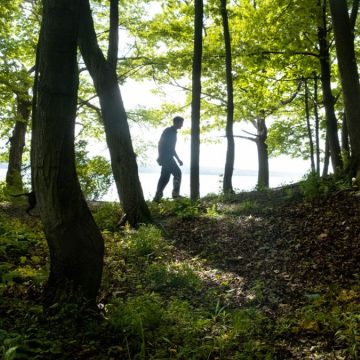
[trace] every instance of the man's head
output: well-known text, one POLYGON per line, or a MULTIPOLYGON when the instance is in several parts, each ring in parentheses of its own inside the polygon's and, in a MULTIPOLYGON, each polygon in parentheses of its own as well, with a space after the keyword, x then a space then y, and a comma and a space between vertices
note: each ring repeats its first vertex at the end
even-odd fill
POLYGON ((181 129, 182 125, 183 127, 184 118, 180 117, 181 116, 177 116, 173 118, 173 124, 177 129, 181 129))

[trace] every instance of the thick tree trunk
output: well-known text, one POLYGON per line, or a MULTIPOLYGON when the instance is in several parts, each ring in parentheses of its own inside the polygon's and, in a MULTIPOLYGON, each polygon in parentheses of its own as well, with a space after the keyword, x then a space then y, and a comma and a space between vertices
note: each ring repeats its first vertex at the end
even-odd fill
POLYGON ((344 100, 346 119, 349 131, 351 151, 350 170, 350 176, 356 176, 358 182, 360 182, 360 92, 359 77, 354 47, 354 42, 352 34, 352 30, 349 19, 347 4, 346 0, 330 0, 330 5, 333 24, 334 28, 336 49, 339 69, 341 80, 344 100))
POLYGON ((17 94, 17 116, 18 120, 16 121, 12 136, 10 139, 10 145, 8 167, 6 177, 6 183, 7 187, 17 191, 22 191, 23 187, 22 174, 21 175, 22 165, 22 159, 25 143, 25 138, 27 129, 27 125, 29 120, 31 109, 31 103, 29 99, 27 94, 17 94))
POLYGON ((99 97, 105 130, 107 143, 110 153, 112 168, 115 181, 120 200, 126 215, 126 221, 132 226, 136 226, 142 223, 147 223, 151 222, 151 215, 144 198, 138 174, 138 169, 135 155, 133 148, 126 114, 117 80, 117 74, 111 62, 106 61, 97 41, 92 17, 90 7, 88 0, 82 1, 79 36, 79 43, 81 52, 89 72, 93 80, 96 91, 99 97))
POLYGON ((318 28, 318 35, 320 50, 321 83, 323 95, 323 101, 325 109, 326 123, 326 127, 331 158, 332 166, 335 173, 342 170, 343 166, 341 155, 340 142, 339 143, 337 120, 334 108, 334 98, 332 94, 331 83, 330 56, 329 52, 326 18, 326 6, 323 4, 323 25, 318 28))
POLYGON ((229 193, 233 193, 232 179, 234 166, 235 154, 235 145, 233 133, 233 118, 234 114, 233 91, 232 64, 231 42, 228 18, 227 7, 227 0, 221 0, 221 11, 224 36, 225 50, 226 72, 227 96, 227 116, 226 129, 227 147, 225 167, 224 174, 223 186, 223 190, 224 194, 229 193))
POLYGON ((49 304, 60 301, 67 301, 73 295, 79 295, 94 303, 101 282, 104 248, 103 240, 85 201, 76 175, 74 147, 74 133, 78 86, 77 43, 80 0, 45 0, 44 4, 38 64, 40 76, 38 82, 36 112, 34 116, 32 136, 32 159, 33 183, 37 198, 40 214, 50 251, 50 274, 45 293, 45 302, 49 304))
POLYGON ((258 153, 258 161, 259 165, 258 176, 258 181, 257 186, 259 189, 264 188, 269 188, 269 171, 268 152, 268 148, 266 143, 267 137, 267 129, 265 119, 261 118, 258 118, 256 123, 257 125, 257 135, 256 142, 258 153))
POLYGON ((191 155, 190 178, 190 197, 192 201, 196 201, 200 196, 199 166, 200 148, 200 120, 201 98, 201 77, 202 55, 202 38, 203 16, 203 0, 195 0, 195 10, 194 33, 194 52, 193 59, 192 82, 191 129, 191 155))

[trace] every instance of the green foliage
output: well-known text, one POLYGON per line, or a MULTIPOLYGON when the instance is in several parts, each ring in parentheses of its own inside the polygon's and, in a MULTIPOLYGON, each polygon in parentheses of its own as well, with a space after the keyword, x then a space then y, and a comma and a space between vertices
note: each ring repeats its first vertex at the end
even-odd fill
POLYGON ((325 196, 332 191, 348 189, 350 188, 349 182, 345 179, 333 176, 326 178, 322 178, 318 176, 315 172, 310 172, 304 176, 304 180, 300 184, 301 189, 303 193, 305 199, 310 200, 314 200, 325 196))
POLYGON ((108 231, 115 231, 120 220, 122 215, 122 210, 119 204, 115 202, 101 202, 92 205, 91 208, 94 219, 97 225, 101 231, 107 230, 108 231))
POLYGON ((112 171, 110 163, 102 156, 97 156, 90 158, 88 156, 88 151, 86 150, 87 142, 82 140, 77 143, 76 160, 76 164, 77 172, 81 187, 85 197, 90 200, 97 200, 107 193, 112 183, 112 171))
POLYGON ((360 326, 360 302, 359 304, 360 288, 359 284, 349 289, 339 289, 333 288, 326 294, 308 294, 308 304, 299 310, 295 318, 291 319, 290 326, 292 332, 298 334, 302 332, 315 333, 320 332, 332 336, 338 347, 342 349, 340 353, 350 359, 358 359, 360 336, 359 330, 360 326))
POLYGON ((169 288, 178 289, 182 289, 183 291, 190 290, 197 291, 201 290, 201 283, 198 276, 194 272, 192 268, 186 263, 154 263, 149 266, 146 271, 145 276, 146 279, 149 283, 151 288, 155 290, 160 290, 165 291, 169 288))
POLYGON ((40 258, 37 254, 40 250, 45 253, 47 252, 44 237, 40 230, 35 231, 27 226, 23 223, 17 220, 12 220, 0 215, 0 259, 1 263, 0 268, 0 291, 10 285, 25 283, 30 280, 35 283, 41 283, 45 278, 47 274, 47 270, 43 258, 40 258))
POLYGON ((187 198, 180 198, 182 199, 170 200, 165 200, 161 201, 158 205, 158 210, 161 215, 175 215, 183 219, 190 219, 200 214, 203 210, 199 202, 194 202, 187 198))
POLYGON ((149 260, 158 258, 162 256, 169 246, 162 237, 160 229, 150 225, 148 226, 142 226, 136 231, 127 233, 126 240, 125 255, 126 257, 135 259, 140 258, 145 258, 149 260))
POLYGON ((205 344, 200 340, 204 334, 204 330, 209 322, 204 315, 196 311, 190 306, 188 302, 175 299, 170 300, 167 304, 157 294, 151 293, 134 298, 130 298, 123 302, 118 302, 108 306, 108 313, 110 318, 110 322, 115 331, 123 335, 124 341, 129 357, 142 359, 151 358, 157 358, 198 359, 205 358, 211 351, 211 344, 205 344))

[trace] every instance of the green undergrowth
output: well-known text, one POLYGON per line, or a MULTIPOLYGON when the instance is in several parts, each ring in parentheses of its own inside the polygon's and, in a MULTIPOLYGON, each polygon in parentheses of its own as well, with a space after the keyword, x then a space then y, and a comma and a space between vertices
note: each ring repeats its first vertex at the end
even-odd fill
MULTIPOLYGON (((240 304, 225 303, 223 294, 226 288, 220 276, 210 287, 203 274, 210 271, 200 260, 177 252, 174 244, 156 226, 143 226, 136 230, 125 228, 120 231, 115 227, 120 210, 115 204, 103 204, 94 211, 94 216, 103 233, 106 249, 103 278, 98 304, 101 316, 72 304, 62 305, 56 304, 45 311, 41 304, 42 287, 47 276, 49 260, 45 241, 39 225, 36 221, 30 224, 18 219, 0 215, 0 353, 5 360, 16 359, 273 359, 290 358, 290 348, 301 347, 302 341, 321 335, 324 339, 324 346, 313 349, 314 358, 326 359, 330 350, 340 359, 358 359, 359 346, 360 306, 360 285, 348 289, 334 286, 330 289, 323 288, 310 292, 304 290, 304 301, 302 307, 287 312, 277 313, 268 310, 263 301, 261 282, 254 286, 254 297, 240 304)), ((163 202, 156 206, 158 212, 166 216, 174 216, 184 220, 201 216, 223 216, 221 204, 214 201, 194 204, 186 200, 163 202)))

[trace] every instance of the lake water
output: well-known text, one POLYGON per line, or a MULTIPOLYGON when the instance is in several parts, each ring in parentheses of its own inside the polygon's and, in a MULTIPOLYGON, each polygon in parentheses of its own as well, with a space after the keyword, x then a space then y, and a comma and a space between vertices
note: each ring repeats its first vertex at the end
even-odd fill
MULTIPOLYGON (((202 197, 210 193, 215 194, 221 193, 222 185, 221 169, 204 169, 200 176, 200 196, 202 197)), ((145 199, 150 200, 154 197, 160 173, 160 167, 156 168, 140 169, 139 175, 142 186, 145 199)), ((234 191, 251 190, 255 188, 257 181, 257 173, 253 170, 238 170, 234 172, 232 180, 234 191)), ((300 173, 273 172, 275 173, 270 173, 270 187, 274 187, 295 182, 301 179, 302 174, 300 173)), ((186 196, 190 196, 190 175, 188 169, 184 169, 182 177, 181 195, 186 196)), ((115 185, 113 185, 102 200, 109 201, 117 201, 118 197, 115 185)), ((172 184, 172 177, 164 192, 164 198, 171 198, 172 184)), ((0 166, 0 181, 5 180, 6 170, 6 165, 2 164, 0 166)))
MULTIPOLYGON (((219 172, 218 174, 210 173, 200 174, 200 196, 202 197, 210 193, 214 194, 218 194, 222 192, 222 177, 219 172)), ((142 186, 145 199, 150 200, 154 197, 160 173, 160 167, 158 172, 139 172, 139 175, 142 186)), ((232 180, 233 187, 236 192, 243 190, 251 190, 255 188, 257 181, 257 175, 255 171, 250 171, 246 174, 245 170, 243 174, 234 174, 232 180)), ((301 179, 302 174, 296 173, 276 173, 270 176, 270 187, 274 187, 295 182, 301 179)), ((190 196, 190 175, 187 171, 182 173, 181 195, 186 196, 190 196)), ((117 199, 117 194, 115 186, 113 186, 103 200, 112 200, 117 199)), ((171 198, 172 186, 172 176, 170 181, 164 191, 164 198, 171 198)))

